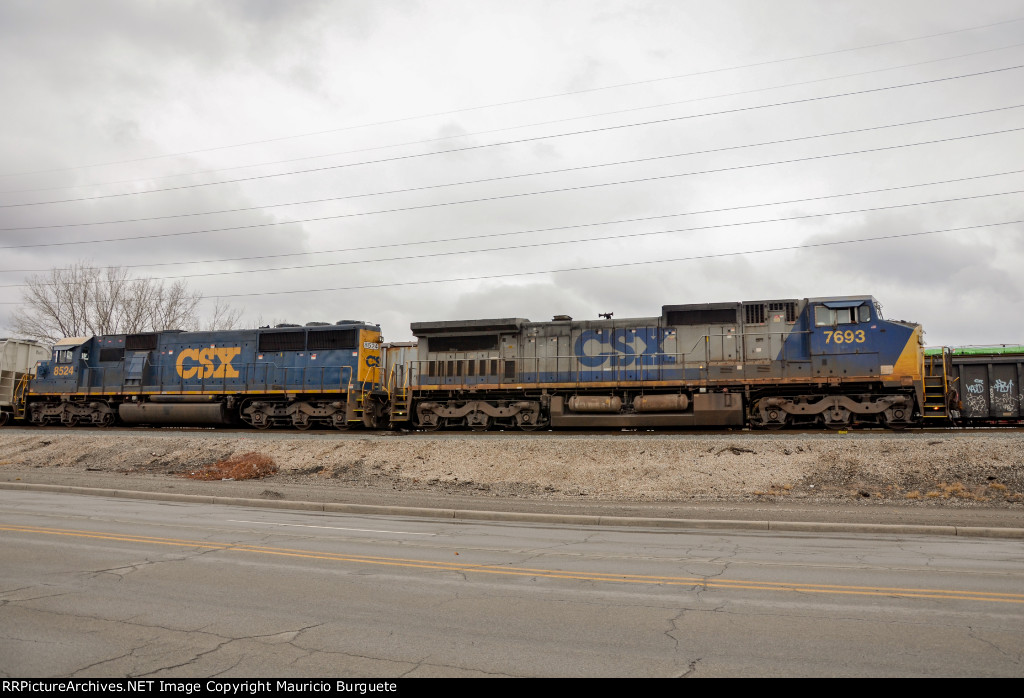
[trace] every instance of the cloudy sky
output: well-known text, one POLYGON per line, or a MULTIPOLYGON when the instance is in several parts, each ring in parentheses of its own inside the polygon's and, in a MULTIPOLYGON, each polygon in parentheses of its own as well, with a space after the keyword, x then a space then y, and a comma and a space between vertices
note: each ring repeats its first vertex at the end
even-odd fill
POLYGON ((1024 343, 1024 3, 1020 0, 847 0, 722 0, 423 1, 5 0, 0 10, 0 326, 18 302, 25 277, 78 261, 129 267, 135 275, 187 280, 211 304, 217 296, 243 310, 246 324, 360 319, 381 323, 387 340, 410 339, 409 322, 511 316, 545 320, 558 313, 585 319, 613 311, 616 318, 658 315, 662 305, 853 294, 874 294, 889 318, 921 321, 929 344, 1024 343))

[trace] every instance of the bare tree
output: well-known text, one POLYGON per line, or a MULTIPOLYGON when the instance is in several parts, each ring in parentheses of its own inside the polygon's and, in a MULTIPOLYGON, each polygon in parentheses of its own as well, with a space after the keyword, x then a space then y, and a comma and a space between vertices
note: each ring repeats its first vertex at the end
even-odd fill
POLYGON ((203 328, 207 330, 225 330, 238 329, 242 314, 240 309, 234 308, 218 297, 213 300, 215 300, 213 309, 209 317, 209 321, 203 328))
MULTIPOLYGON (((124 267, 97 267, 83 261, 67 268, 56 268, 45 274, 28 278, 22 300, 22 304, 12 315, 11 328, 20 336, 52 342, 64 337, 140 332, 167 329, 196 329, 199 324, 195 310, 203 297, 197 292, 190 291, 182 280, 168 285, 155 279, 131 278, 124 267)), ((222 316, 229 315, 237 322, 237 313, 225 305, 217 311, 222 316)))

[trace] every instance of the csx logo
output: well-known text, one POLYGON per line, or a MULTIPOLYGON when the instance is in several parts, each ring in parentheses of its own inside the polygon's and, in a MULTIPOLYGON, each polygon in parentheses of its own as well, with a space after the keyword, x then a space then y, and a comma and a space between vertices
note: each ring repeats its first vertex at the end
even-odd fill
POLYGON ((184 379, 199 378, 203 379, 212 378, 231 378, 238 377, 239 373, 232 365, 232 360, 241 353, 241 347, 212 347, 201 349, 187 349, 180 352, 176 362, 176 368, 178 375, 184 379))
POLYGON ((644 366, 674 364, 675 357, 664 353, 665 330, 657 328, 638 328, 632 331, 624 329, 614 329, 602 333, 592 330, 585 330, 580 333, 574 345, 574 352, 581 365, 588 367, 596 367, 607 362, 612 366, 623 366, 640 365, 644 366))

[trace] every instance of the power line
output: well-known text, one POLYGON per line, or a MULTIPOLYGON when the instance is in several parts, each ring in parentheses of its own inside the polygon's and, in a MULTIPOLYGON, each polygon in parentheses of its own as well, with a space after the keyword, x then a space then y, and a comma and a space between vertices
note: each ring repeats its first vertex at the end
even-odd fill
MULTIPOLYGON (((104 266, 99 269, 123 268, 127 269, 198 264, 207 264, 341 253, 382 249, 515 236, 564 230, 651 221, 668 218, 709 214, 772 206, 811 202, 834 198, 840 198, 961 182, 1022 173, 1024 169, 944 180, 804 198, 720 208, 633 218, 495 233, 381 244, 327 250, 204 260, 191 260, 171 262, 158 262, 130 265, 104 266)), ((27 273, 51 271, 49 269, 0 269, 0 273, 27 273)))
POLYGON ((853 47, 733 66, 598 87, 486 104, 476 106, 360 124, 295 135, 277 137, 234 144, 131 159, 71 167, 0 174, 0 177, 20 176, 68 171, 182 156, 327 134, 421 119, 524 103, 634 86, 707 75, 730 71, 794 61, 922 40, 1015 23, 1024 20, 1024 16, 992 23, 932 34, 853 47))
POLYGON ((742 107, 706 113, 609 126, 551 135, 531 137, 489 144, 469 146, 433 152, 399 156, 355 163, 351 163, 278 173, 196 184, 183 185, 142 191, 100 195, 59 200, 12 204, 0 204, 0 208, 14 208, 100 200, 191 189, 327 171, 351 167, 412 159, 543 140, 669 123, 703 117, 737 113, 846 97, 975 77, 1020 69, 1024 64, 974 73, 869 89, 747 107, 742 107))
MULTIPOLYGON (((498 279, 582 271, 599 270, 637 266, 702 260, 776 252, 789 251, 917 237, 943 233, 1024 223, 1024 219, 918 232, 894 234, 847 240, 815 243, 723 253, 716 253, 668 259, 661 259, 546 270, 416 281, 407 281, 328 288, 323 288, 283 291, 264 291, 252 293, 219 294, 214 298, 226 298, 279 295, 303 294, 354 290, 363 290, 393 287, 498 279)), ((8 302, 3 305, 11 305, 18 304, 8 302)))
MULTIPOLYGON (((706 225, 646 232, 626 233, 570 240, 551 241, 469 250, 456 250, 363 260, 350 260, 257 269, 220 271, 160 277, 153 277, 154 281, 179 280, 206 277, 301 270, 358 264, 362 265, 386 262, 417 260, 491 252, 498 252, 584 243, 592 243, 612 240, 637 238, 676 233, 729 228, 853 214, 954 202, 1024 193, 1024 189, 1003 192, 957 197, 932 201, 907 203, 834 212, 819 213, 760 220, 706 225)), ((31 284, 0 284, 0 289, 27 287, 31 284)), ((57 285, 43 282, 42 286, 57 285)))
POLYGON ((590 114, 459 134, 349 150, 332 153, 203 170, 159 176, 94 183, 30 189, 0 190, 0 194, 54 191, 146 182, 207 174, 326 158, 414 145, 422 145, 515 130, 662 108, 679 105, 769 91, 867 75, 951 60, 1024 46, 1024 41, 1006 46, 941 58, 878 69, 766 87, 644 106, 590 114))
POLYGON ((1024 130, 1024 126, 1011 129, 904 144, 763 163, 681 173, 613 182, 503 195, 451 202, 446 202, 374 211, 320 217, 299 221, 256 224, 209 229, 81 241, 71 241, 0 246, 0 250, 66 246, 177 237, 218 232, 225 232, 273 226, 289 223, 333 220, 377 214, 426 209, 447 206, 503 200, 546 194, 585 190, 595 188, 664 180, 695 175, 725 172, 824 159, 955 141, 1019 131, 1024 130))
MULTIPOLYGON (((1024 219, 909 233, 902 233, 847 240, 823 242, 725 253, 715 253, 668 259, 661 259, 545 270, 441 279, 395 282, 352 286, 281 291, 264 291, 249 293, 219 294, 210 298, 230 298, 277 295, 310 294, 315 293, 435 284, 465 281, 475 281, 605 269, 712 259, 776 252, 789 251, 917 237, 952 232, 1024 223, 1024 219)), ((0 302, 0 305, 20 305, 21 302, 0 302)))
POLYGON ((22 231, 143 222, 228 213, 235 213, 272 208, 306 205, 383 195, 414 192, 447 187, 486 183, 535 176, 539 176, 668 159, 794 142, 894 128, 991 113, 1022 108, 1024 103, 984 110, 877 126, 739 145, 664 155, 526 173, 392 190, 277 204, 262 205, 215 211, 165 215, 141 218, 85 223, 74 223, 34 226, 0 227, 0 232, 22 231))

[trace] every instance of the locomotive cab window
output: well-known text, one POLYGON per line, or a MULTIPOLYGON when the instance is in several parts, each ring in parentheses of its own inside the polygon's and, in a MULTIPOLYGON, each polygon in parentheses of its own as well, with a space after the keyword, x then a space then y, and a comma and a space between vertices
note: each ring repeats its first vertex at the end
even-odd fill
POLYGON ((824 305, 815 306, 815 327, 830 327, 839 325, 854 324, 858 322, 870 322, 870 309, 866 306, 831 308, 824 305))
POLYGON ((74 349, 68 349, 66 350, 59 350, 55 351, 55 361, 62 364, 65 363, 70 363, 72 360, 74 349))

